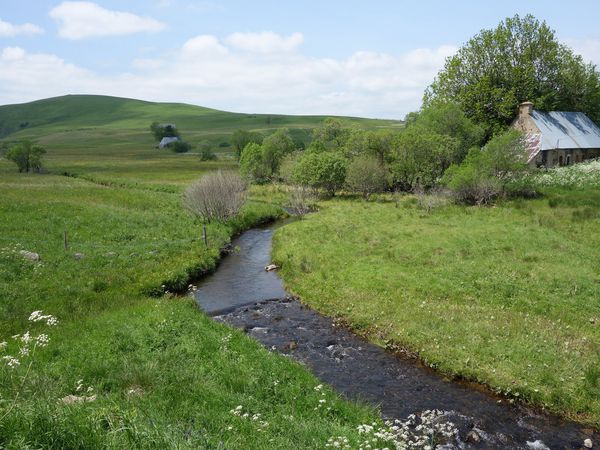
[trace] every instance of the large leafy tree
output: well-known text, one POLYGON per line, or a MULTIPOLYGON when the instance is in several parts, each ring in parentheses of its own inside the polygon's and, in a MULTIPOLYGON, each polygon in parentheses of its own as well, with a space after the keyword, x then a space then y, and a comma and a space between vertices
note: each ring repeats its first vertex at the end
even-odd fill
POLYGON ((456 102, 476 122, 482 125, 488 137, 505 128, 515 116, 520 102, 532 101, 539 110, 573 110, 586 112, 594 121, 600 121, 600 76, 594 65, 584 63, 582 58, 557 41, 554 31, 530 15, 524 17, 516 16, 506 19, 494 29, 483 30, 471 39, 452 57, 447 60, 445 66, 425 93, 424 102, 426 106, 440 102, 456 102))
POLYGON ((40 172, 42 168, 42 158, 46 151, 43 147, 36 145, 29 140, 25 140, 10 148, 6 154, 6 159, 13 161, 17 166, 19 172, 40 172))

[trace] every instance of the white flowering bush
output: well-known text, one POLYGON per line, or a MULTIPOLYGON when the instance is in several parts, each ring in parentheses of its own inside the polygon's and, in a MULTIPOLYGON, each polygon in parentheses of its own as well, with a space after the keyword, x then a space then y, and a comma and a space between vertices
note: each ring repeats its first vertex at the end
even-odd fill
POLYGON ((331 437, 324 446, 327 448, 336 448, 347 449, 356 448, 362 450, 414 450, 418 449, 429 450, 445 448, 449 445, 457 445, 458 430, 453 423, 445 420, 446 413, 438 410, 427 410, 418 415, 412 414, 404 421, 399 420, 387 421, 382 424, 375 423, 369 424, 361 424, 356 428, 361 439, 357 442, 352 442, 348 437, 342 436, 331 437))
POLYGON ((535 174, 532 181, 537 185, 541 187, 563 187, 578 188, 595 187, 600 188, 600 158, 568 166, 559 167, 551 169, 546 172, 535 174))

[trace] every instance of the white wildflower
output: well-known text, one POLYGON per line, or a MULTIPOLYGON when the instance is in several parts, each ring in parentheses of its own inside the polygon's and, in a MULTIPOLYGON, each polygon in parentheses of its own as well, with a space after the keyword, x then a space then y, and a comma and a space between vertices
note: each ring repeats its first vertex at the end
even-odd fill
POLYGON ((37 336, 36 341, 36 345, 40 347, 44 347, 48 344, 49 340, 49 339, 48 335, 44 334, 41 334, 37 336))
POLYGON ((17 368, 20 364, 20 363, 19 359, 9 355, 2 357, 8 367, 12 369, 13 369, 17 368))

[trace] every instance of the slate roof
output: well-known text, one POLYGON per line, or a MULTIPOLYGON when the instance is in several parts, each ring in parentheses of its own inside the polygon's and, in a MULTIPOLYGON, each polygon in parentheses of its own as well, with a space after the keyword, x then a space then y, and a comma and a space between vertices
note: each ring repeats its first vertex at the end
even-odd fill
POLYGON ((541 133, 541 146, 538 150, 569 149, 593 149, 600 148, 600 128, 582 112, 562 112, 558 111, 548 112, 533 110, 531 116, 541 133))
POLYGON ((179 137, 163 137, 160 142, 159 145, 160 148, 163 148, 174 142, 179 141, 179 137))

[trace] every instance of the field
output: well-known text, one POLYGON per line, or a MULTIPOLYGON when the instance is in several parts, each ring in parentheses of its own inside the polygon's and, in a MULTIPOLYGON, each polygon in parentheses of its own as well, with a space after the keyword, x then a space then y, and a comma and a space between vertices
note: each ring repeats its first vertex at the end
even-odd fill
MULTIPOLYGON (((102 110, 102 102, 113 101, 101 98, 86 111, 55 107, 23 113, 40 120, 5 138, 8 143, 29 136, 48 148, 46 174, 18 174, 14 165, 0 158, 0 357, 11 355, 21 363, 11 370, 3 359, 0 371, 0 448, 320 448, 332 435, 356 436, 356 424, 378 420, 375 410, 341 400, 330 389, 314 390, 319 382, 301 366, 265 350, 242 333, 216 323, 204 315, 188 297, 176 297, 165 291, 185 291, 189 281, 214 268, 221 248, 238 231, 283 213, 267 191, 254 191, 242 217, 229 225, 211 225, 208 230, 209 248, 204 248, 199 225, 181 207, 182 188, 209 170, 234 167, 234 162, 224 157, 216 162, 202 163, 195 154, 178 155, 156 150, 147 129, 151 120, 175 121, 185 134, 186 120, 208 119, 189 136, 203 137, 206 130, 219 130, 219 139, 240 126, 240 120, 217 119, 222 113, 194 107, 136 104, 133 111, 120 111, 113 103, 102 110), (27 320, 31 312, 40 310, 59 319, 57 327, 27 320), (17 354, 27 341, 46 333, 50 340, 45 348, 29 342, 29 356, 17 354), (22 249, 40 254, 40 262, 29 261, 21 255, 22 249), (106 124, 99 119, 104 114, 120 120, 106 124), (331 409, 315 410, 324 398, 331 409), (68 250, 64 249, 63 232, 68 234, 68 250), (183 115, 167 114, 169 107, 183 115), (153 108, 163 108, 160 118, 153 108)), ((5 125, 22 120, 21 112, 1 107, 5 125)))
POLYGON ((383 198, 373 202, 344 198, 321 202, 320 211, 282 229, 275 236, 275 260, 283 266, 281 273, 288 287, 309 305, 329 315, 337 316, 361 334, 393 350, 417 356, 427 364, 449 375, 480 382, 511 398, 520 399, 596 426, 600 425, 600 282, 600 190, 589 189, 548 189, 542 199, 508 201, 490 208, 443 205, 427 209, 428 199, 405 196, 399 199, 383 198))

